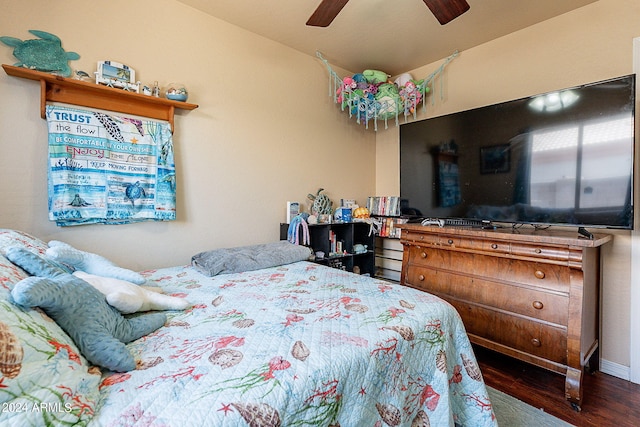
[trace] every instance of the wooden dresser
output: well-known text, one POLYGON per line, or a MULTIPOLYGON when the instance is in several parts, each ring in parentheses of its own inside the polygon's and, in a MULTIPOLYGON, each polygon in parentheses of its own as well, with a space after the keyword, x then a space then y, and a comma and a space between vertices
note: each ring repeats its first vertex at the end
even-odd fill
POLYGON ((463 227, 443 227, 408 224, 402 225, 401 242, 404 246, 401 279, 401 283, 427 291, 448 301, 458 310, 472 342, 496 351, 565 375, 565 395, 575 409, 579 411, 582 397, 582 376, 586 366, 591 371, 598 370, 599 303, 601 272, 600 247, 613 239, 611 235, 595 234, 592 240, 578 237, 577 232, 506 228, 491 230, 463 227))

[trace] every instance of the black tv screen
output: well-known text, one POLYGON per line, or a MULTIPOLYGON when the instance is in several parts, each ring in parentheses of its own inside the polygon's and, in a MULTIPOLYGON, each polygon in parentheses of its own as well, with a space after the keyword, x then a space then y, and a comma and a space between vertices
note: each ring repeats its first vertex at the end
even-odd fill
POLYGON ((404 217, 470 220, 467 223, 492 222, 633 229, 633 182, 635 91, 635 74, 618 78, 400 125, 400 185, 401 212, 404 217))

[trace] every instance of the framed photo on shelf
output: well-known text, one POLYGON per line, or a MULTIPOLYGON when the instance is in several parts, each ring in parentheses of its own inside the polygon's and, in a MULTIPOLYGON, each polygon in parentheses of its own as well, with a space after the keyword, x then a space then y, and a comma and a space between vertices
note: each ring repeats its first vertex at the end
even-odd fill
POLYGON ((135 70, 128 66, 114 61, 98 61, 97 66, 96 79, 96 83, 112 87, 120 88, 125 90, 139 92, 139 83, 136 82, 135 77, 135 70))
POLYGON ((507 173, 510 169, 510 148, 509 144, 503 144, 494 146, 480 147, 480 171, 482 174, 497 173, 507 173))

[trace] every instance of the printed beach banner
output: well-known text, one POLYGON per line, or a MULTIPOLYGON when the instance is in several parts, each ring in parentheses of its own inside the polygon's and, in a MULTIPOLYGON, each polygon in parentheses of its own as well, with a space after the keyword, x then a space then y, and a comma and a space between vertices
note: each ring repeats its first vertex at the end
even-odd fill
POLYGON ((160 221, 175 220, 176 215, 175 188, 175 170, 171 129, 168 123, 159 121, 54 105, 47 105, 46 113, 49 132, 49 164, 48 179, 49 219, 61 226, 101 223, 106 224, 122 224, 148 220, 160 221))

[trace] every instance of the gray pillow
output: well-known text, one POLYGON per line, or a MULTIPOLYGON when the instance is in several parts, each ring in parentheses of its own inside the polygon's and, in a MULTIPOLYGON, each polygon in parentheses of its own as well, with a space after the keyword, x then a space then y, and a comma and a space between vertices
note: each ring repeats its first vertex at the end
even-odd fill
POLYGON ((191 263, 194 268, 201 273, 208 276, 214 276, 218 274, 234 273, 254 270, 282 265, 309 259, 312 254, 311 249, 305 246, 296 245, 283 240, 278 242, 238 247, 217 249, 198 253, 192 257, 191 263))

